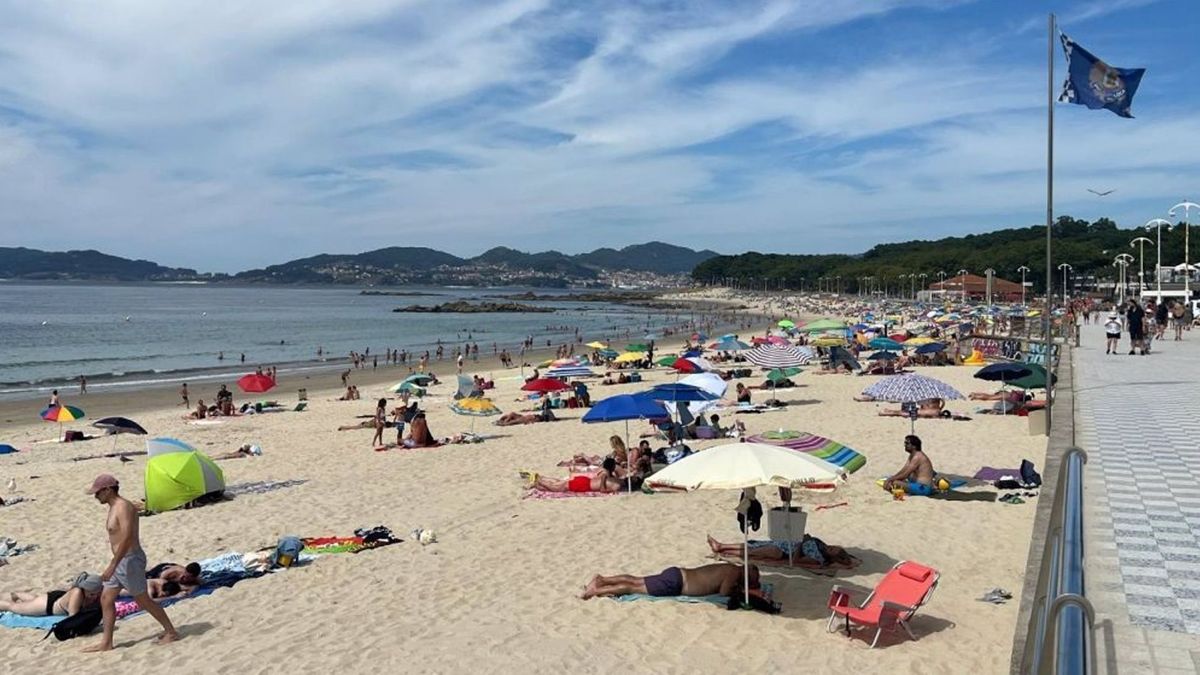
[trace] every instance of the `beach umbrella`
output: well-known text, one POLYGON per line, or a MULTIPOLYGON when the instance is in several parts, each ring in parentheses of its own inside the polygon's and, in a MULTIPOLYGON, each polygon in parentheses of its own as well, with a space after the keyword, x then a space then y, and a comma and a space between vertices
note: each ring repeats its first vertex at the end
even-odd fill
POLYGON ((918 354, 929 354, 943 351, 947 348, 945 344, 937 342, 931 342, 929 343, 918 346, 915 351, 918 354))
POLYGON ((792 450, 806 453, 840 467, 849 474, 853 473, 865 466, 867 457, 839 442, 817 435, 800 431, 782 430, 770 431, 746 438, 747 442, 756 443, 764 443, 788 448, 792 450))
POLYGON ((680 373, 692 373, 703 372, 704 370, 692 360, 684 358, 675 358, 668 366, 680 373))
POLYGON ((718 351, 740 351, 750 349, 750 345, 743 342, 732 337, 723 337, 722 339, 709 345, 710 349, 718 351))
POLYGON ((19 452, 16 448, 11 445, 7 444, 0 444, 0 455, 9 454, 19 452))
POLYGON ((830 348, 830 366, 835 367, 840 364, 844 364, 853 371, 861 370, 861 365, 851 352, 844 347, 836 346, 830 348))
POLYGON ((676 355, 666 355, 654 362, 658 365, 668 367, 672 366, 680 357, 676 355))
POLYGON ((777 368, 770 370, 765 377, 773 382, 781 381, 789 378, 802 372, 801 368, 790 367, 785 368, 777 368))
POLYGON ((420 395, 424 395, 424 388, 407 380, 396 384, 386 390, 393 393, 398 393, 406 391, 420 395))
POLYGON ((587 346, 592 349, 603 350, 608 348, 607 344, 597 341, 592 341, 594 342, 587 343, 586 347, 587 346))
POLYGON ((86 417, 84 411, 77 407, 59 404, 50 406, 40 412, 39 415, 44 421, 57 422, 58 426, 59 440, 62 440, 62 423, 73 421, 86 417))
POLYGON ((822 336, 810 341, 809 344, 820 347, 832 347, 845 345, 846 341, 845 337, 826 336, 822 336))
POLYGON ((538 378, 527 382, 520 388, 524 391, 546 393, 565 390, 571 386, 558 379, 542 378, 538 378))
POLYGON ((645 352, 640 352, 628 351, 621 354, 613 359, 615 363, 627 363, 640 361, 645 358, 645 352))
POLYGON ((47 407, 39 413, 40 417, 46 421, 56 422, 60 423, 74 421, 85 417, 84 411, 78 407, 60 404, 47 407))
POLYGON ((113 450, 115 451, 117 444, 117 436, 125 433, 137 435, 147 435, 146 430, 134 421, 123 417, 107 417, 93 422, 91 426, 105 430, 107 434, 113 435, 113 450))
MULTIPOLYGON (((1031 370, 1031 374, 1011 381, 1008 384, 1014 387, 1027 390, 1032 389, 1046 389, 1046 371, 1045 367, 1037 364, 1024 364, 1031 370)), ((1052 374, 1050 378, 1050 383, 1053 387, 1057 380, 1057 376, 1052 374)))
POLYGON ((409 384, 421 387, 426 387, 436 379, 432 374, 426 373, 415 373, 405 378, 401 384, 409 384))
POLYGON ((195 448, 184 442, 174 438, 164 437, 158 437, 146 440, 146 449, 148 457, 153 457, 166 454, 186 452, 197 452, 195 448))
POLYGON ((658 401, 675 403, 682 402, 710 401, 721 398, 695 385, 682 382, 658 384, 649 390, 637 393, 634 395, 658 401))
POLYGON ((589 367, 581 365, 569 365, 552 368, 546 372, 546 377, 558 378, 581 377, 594 376, 595 374, 589 367))
MULTIPOLYGON (((714 396, 711 400, 689 402, 688 410, 697 415, 720 405, 720 400, 725 394, 728 389, 728 383, 715 373, 708 372, 689 375, 680 379, 677 383, 694 386, 714 396)), ((678 406, 672 402, 666 402, 665 407, 674 416, 678 411, 678 406)))
POLYGON ((868 348, 879 350, 899 351, 904 347, 897 341, 891 338, 877 337, 868 341, 868 348))
MULTIPOLYGON (((647 481, 650 486, 688 490, 735 490, 768 486, 795 488, 814 483, 832 483, 845 480, 846 472, 839 467, 811 455, 763 443, 740 442, 721 445, 688 456, 670 465, 651 476, 647 481)), ((744 528, 744 597, 749 598, 749 565, 748 528, 744 528)))
POLYGON ((777 322, 777 326, 782 328, 789 329, 795 328, 796 324, 792 321, 787 319, 784 319, 777 322))
POLYGON ((188 452, 173 452, 150 457, 146 465, 145 474, 146 509, 154 513, 159 513, 180 507, 202 496, 223 491, 225 487, 223 472, 211 459, 195 450, 188 452))
POLYGON ((473 436, 474 430, 475 417, 481 417, 492 416, 501 414, 501 412, 489 398, 477 397, 469 397, 455 401, 450 405, 450 409, 457 414, 471 417, 471 427, 470 432, 473 436))
POLYGON ((1033 374, 1033 370, 1025 364, 1002 362, 988 365, 982 368, 973 375, 975 378, 987 381, 996 381, 1007 383, 1033 374))
POLYGON ((625 346, 625 350, 628 352, 644 352, 648 351, 648 346, 644 344, 638 343, 633 343, 625 346))
POLYGON ((700 342, 704 341, 708 339, 707 335, 701 332, 696 332, 691 335, 690 338, 693 342, 700 342))
POLYGON ((877 361, 892 361, 898 359, 898 357, 894 352, 886 351, 878 351, 868 356, 866 360, 877 361))
POLYGON ((252 393, 260 393, 268 391, 274 387, 276 383, 270 376, 264 374, 252 373, 243 376, 237 380, 237 385, 243 392, 252 393))
MULTIPOLYGON (((954 400, 964 399, 963 395, 951 386, 936 379, 913 373, 885 378, 865 389, 863 395, 871 397, 878 401, 885 401, 897 403, 914 403, 931 399, 954 400)), ((915 419, 910 419, 910 432, 915 429, 915 419)))
POLYGON ((598 352, 602 358, 610 359, 615 358, 620 354, 616 350, 610 349, 602 349, 598 352))
MULTIPOLYGON (((625 421, 625 440, 627 448, 630 442, 628 420, 636 420, 667 419, 670 415, 662 404, 654 400, 629 394, 623 394, 606 398, 596 402, 582 418, 582 423, 596 423, 620 421, 625 421)), ((632 489, 632 470, 627 473, 627 486, 632 489)))
POLYGON ((809 352, 790 346, 768 345, 762 345, 746 352, 745 356, 746 360, 762 368, 775 368, 794 367, 806 364, 812 360, 809 352))
POLYGON ((820 319, 804 325, 801 330, 812 333, 817 332, 821 332, 833 330, 843 330, 847 327, 844 322, 832 319, 820 319))

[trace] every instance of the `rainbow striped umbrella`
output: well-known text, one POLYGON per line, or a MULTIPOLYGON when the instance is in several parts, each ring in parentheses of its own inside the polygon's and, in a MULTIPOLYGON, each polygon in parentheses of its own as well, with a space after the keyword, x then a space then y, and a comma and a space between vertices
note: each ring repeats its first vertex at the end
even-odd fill
POLYGON ((800 431, 781 430, 768 432, 747 438, 747 442, 777 445, 808 454, 840 467, 848 473, 853 473, 865 466, 866 458, 862 454, 831 439, 800 431))
POLYGON ((74 421, 85 417, 84 411, 76 406, 60 405, 49 406, 40 413, 40 417, 44 420, 58 423, 74 421))

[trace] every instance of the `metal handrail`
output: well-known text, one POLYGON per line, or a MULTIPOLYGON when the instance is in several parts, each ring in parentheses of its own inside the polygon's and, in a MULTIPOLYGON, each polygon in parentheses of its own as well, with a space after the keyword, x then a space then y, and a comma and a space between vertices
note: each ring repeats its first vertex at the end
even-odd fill
POLYGON ((1084 675, 1094 672, 1096 664, 1095 643, 1092 634, 1095 613, 1085 595, 1084 564, 1083 472, 1088 455, 1081 448, 1073 447, 1064 452, 1046 542, 1049 550, 1043 561, 1031 624, 1032 649, 1023 672, 1029 673, 1063 675, 1084 675))

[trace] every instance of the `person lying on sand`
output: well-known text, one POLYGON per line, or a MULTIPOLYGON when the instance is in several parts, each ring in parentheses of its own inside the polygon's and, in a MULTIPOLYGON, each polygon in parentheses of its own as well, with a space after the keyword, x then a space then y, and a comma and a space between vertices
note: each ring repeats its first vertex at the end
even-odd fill
MULTIPOLYGON (((669 567, 657 574, 646 576, 635 576, 624 574, 612 576, 594 576, 580 597, 585 600, 595 597, 609 597, 632 594, 643 594, 659 597, 677 597, 681 596, 700 597, 711 595, 732 595, 743 587, 742 567, 727 563, 716 563, 693 568, 669 567)), ((751 565, 749 569, 749 583, 752 593, 761 588, 758 567, 751 565)))
POLYGON ((969 396, 969 400, 1009 401, 1015 403, 1019 403, 1025 400, 1024 392, 1017 390, 1003 390, 994 393, 980 392, 972 392, 969 396))
POLYGON ((53 590, 45 593, 11 592, 0 599, 0 611, 7 611, 19 615, 33 617, 56 616, 72 616, 89 607, 96 605, 99 601, 103 583, 99 575, 82 573, 72 583, 68 590, 53 590))
MULTIPOLYGON (((258 445, 244 444, 237 449, 237 450, 220 455, 213 456, 212 459, 216 461, 223 460, 237 459, 257 456, 261 456, 262 452, 258 445)), ((342 427, 338 430, 344 430, 342 427)))
POLYGON ((839 362, 838 364, 832 366, 826 365, 822 365, 820 369, 812 371, 810 373, 817 375, 840 374, 848 374, 852 372, 852 370, 849 365, 843 362, 839 362))
MULTIPOLYGON (((944 399, 936 398, 920 401, 918 405, 917 418, 935 418, 943 416, 945 404, 944 399)), ((878 412, 880 416, 908 417, 907 413, 901 409, 885 409, 878 412)))
POLYGON ((613 458, 609 457, 603 460, 601 470, 593 474, 577 474, 565 479, 558 479, 543 477, 533 472, 522 472, 521 476, 528 481, 528 488, 544 492, 573 493, 598 492, 615 493, 626 487, 627 483, 621 480, 617 475, 617 463, 613 458))
POLYGON ((186 589, 194 590, 200 586, 201 581, 202 569, 199 563, 191 562, 186 565, 180 565, 175 563, 165 562, 156 565, 145 572, 148 579, 156 579, 174 582, 186 589))
MULTIPOLYGON (((749 560, 770 563, 790 560, 794 564, 805 566, 849 568, 855 567, 862 561, 848 553, 842 547, 826 545, 823 541, 805 534, 801 541, 748 540, 749 560)), ((722 543, 708 535, 707 540, 712 552, 718 556, 741 558, 746 554, 742 543, 722 543)))

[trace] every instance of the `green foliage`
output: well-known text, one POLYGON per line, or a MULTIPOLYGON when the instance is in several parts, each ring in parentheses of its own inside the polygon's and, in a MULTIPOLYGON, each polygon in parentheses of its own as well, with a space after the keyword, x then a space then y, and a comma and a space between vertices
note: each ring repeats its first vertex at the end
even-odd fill
MULTIPOLYGON (((726 279, 748 284, 767 282, 773 288, 781 282, 787 289, 816 288, 820 278, 841 277, 841 289, 856 293, 863 277, 874 277, 874 284, 881 289, 884 284, 910 286, 910 280, 900 280, 901 275, 926 273, 925 284, 936 283, 939 271, 952 278, 961 268, 980 276, 991 266, 999 277, 1020 282, 1020 266, 1029 267, 1026 277, 1038 291, 1045 289, 1046 226, 1031 226, 929 241, 919 240, 875 246, 862 255, 765 254, 754 252, 730 256, 719 256, 700 263, 692 272, 693 279, 705 283, 726 283, 726 279)), ((1130 272, 1136 276, 1138 249, 1129 242, 1143 235, 1155 242, 1157 233, 1140 228, 1122 229, 1109 219, 1102 218, 1092 223, 1062 215, 1053 226, 1053 266, 1066 262, 1073 266, 1073 275, 1094 275, 1102 280, 1114 278, 1113 258, 1121 252, 1135 256, 1130 272)), ((1184 227, 1179 224, 1162 232, 1163 266, 1175 265, 1183 261, 1184 227)), ((1152 273, 1156 257, 1154 246, 1145 246, 1146 274, 1152 273)))

